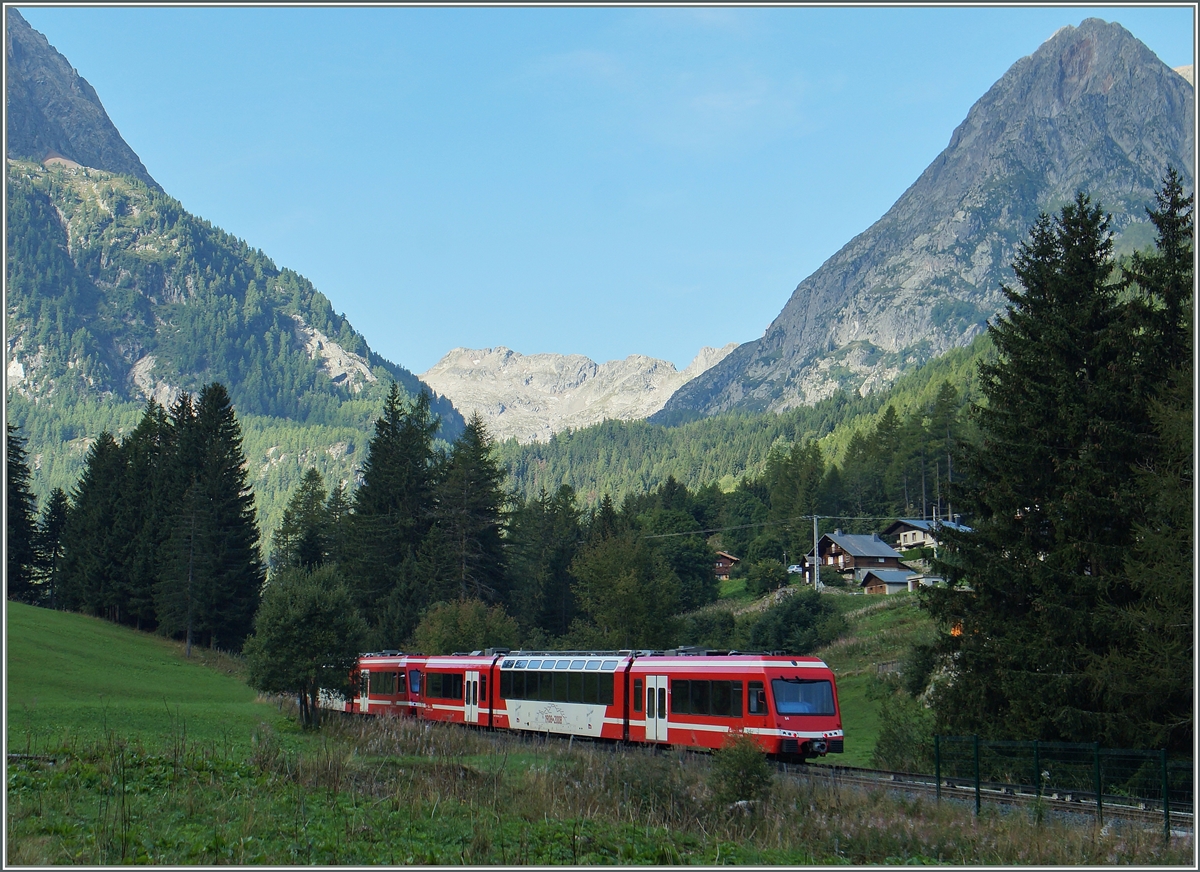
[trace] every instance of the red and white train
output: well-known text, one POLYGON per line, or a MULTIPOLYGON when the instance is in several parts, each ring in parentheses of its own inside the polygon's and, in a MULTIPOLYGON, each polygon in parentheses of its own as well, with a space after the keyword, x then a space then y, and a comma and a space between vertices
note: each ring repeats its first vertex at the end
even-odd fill
POLYGON ((812 657, 680 649, 676 651, 556 652, 488 651, 440 656, 411 655, 393 651, 361 655, 358 662, 358 696, 348 701, 327 696, 325 704, 347 712, 419 718, 492 728, 552 733, 618 741, 714 749, 722 747, 730 733, 742 732, 754 738, 766 753, 784 761, 801 761, 843 751, 844 741, 835 677, 823 660, 812 657))

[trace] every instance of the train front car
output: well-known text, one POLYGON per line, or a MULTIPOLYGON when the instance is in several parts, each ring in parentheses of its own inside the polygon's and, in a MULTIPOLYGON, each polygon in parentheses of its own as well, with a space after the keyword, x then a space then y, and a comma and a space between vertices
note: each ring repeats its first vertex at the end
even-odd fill
POLYGON ((632 706, 629 715, 629 738, 633 741, 712 749, 722 748, 732 733, 741 732, 753 737, 768 754, 785 761, 800 761, 842 751, 844 741, 837 701, 836 684, 831 670, 818 658, 699 651, 688 653, 644 654, 635 659, 629 673, 632 706))
POLYGON ((499 697, 495 726, 499 728, 618 740, 625 738, 625 674, 631 658, 629 652, 519 652, 505 655, 499 664, 499 697))
POLYGON ((760 742, 766 739, 768 751, 785 761, 802 762, 832 753, 843 753, 844 741, 835 677, 829 667, 821 659, 810 657, 764 657, 764 695, 768 701, 770 728, 760 736, 760 742))

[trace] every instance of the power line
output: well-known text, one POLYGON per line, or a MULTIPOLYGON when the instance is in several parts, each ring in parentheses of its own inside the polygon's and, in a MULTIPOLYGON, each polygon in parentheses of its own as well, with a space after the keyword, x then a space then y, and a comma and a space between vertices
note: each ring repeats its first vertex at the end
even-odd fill
POLYGON ((874 517, 870 516, 841 516, 819 515, 804 515, 773 521, 761 522, 749 524, 676 533, 643 535, 642 539, 652 539, 705 534, 777 525, 786 525, 798 521, 809 521, 817 519, 848 521, 879 521, 900 520, 895 516, 874 517))

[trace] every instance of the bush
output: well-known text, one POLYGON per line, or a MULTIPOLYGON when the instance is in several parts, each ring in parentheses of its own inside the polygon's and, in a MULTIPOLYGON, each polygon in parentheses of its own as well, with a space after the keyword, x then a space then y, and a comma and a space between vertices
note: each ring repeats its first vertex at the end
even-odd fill
POLYGON ((724 747, 714 753, 712 768, 712 788, 716 801, 726 805, 741 801, 754 801, 764 798, 771 788, 773 777, 772 770, 760 745, 751 737, 743 733, 731 733, 724 747))
POLYGON ((933 736, 936 727, 932 710, 900 688, 896 682, 879 681, 872 689, 869 695, 880 700, 880 728, 872 758, 873 765, 879 768, 915 773, 932 771, 934 764, 933 736))
POLYGON ((810 587, 797 590, 777 605, 764 611, 748 632, 747 648, 761 650, 778 650, 796 654, 807 654, 835 640, 847 630, 846 621, 830 602, 810 587))
POLYGON ((746 589, 757 597, 761 596, 788 585, 789 581, 789 576, 783 564, 777 560, 765 559, 753 563, 747 574, 746 589))

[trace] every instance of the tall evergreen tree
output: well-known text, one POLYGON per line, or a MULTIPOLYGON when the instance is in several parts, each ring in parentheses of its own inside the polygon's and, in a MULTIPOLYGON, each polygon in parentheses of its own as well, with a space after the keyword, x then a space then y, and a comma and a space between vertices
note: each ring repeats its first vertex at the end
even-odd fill
POLYGON ((64 538, 70 505, 65 492, 60 488, 55 488, 42 511, 36 534, 39 583, 42 588, 41 601, 51 608, 57 608, 64 553, 64 538))
POLYGON ((249 487, 239 425, 224 387, 216 382, 205 386, 193 411, 188 403, 178 403, 172 411, 175 450, 172 457, 174 493, 174 530, 168 542, 169 560, 155 593, 158 617, 166 633, 186 635, 189 643, 198 638, 212 646, 238 650, 251 629, 264 575, 259 552, 253 497, 249 487))
POLYGON ((509 596, 509 611, 526 634, 537 627, 553 637, 566 634, 575 613, 575 605, 569 568, 583 541, 583 534, 574 492, 569 486, 564 485, 552 496, 543 489, 535 499, 519 503, 512 516, 509 535, 511 554, 510 564, 512 583, 509 596))
POLYGON ((504 600, 508 590, 507 557, 504 545, 504 532, 507 524, 506 495, 502 487, 506 474, 493 455, 493 442, 477 412, 452 445, 435 492, 434 523, 431 535, 436 536, 446 556, 444 572, 449 573, 444 582, 458 598, 496 602, 504 600))
POLYGON ((112 521, 117 514, 124 482, 125 463, 123 454, 111 434, 106 431, 101 433, 88 452, 83 473, 73 492, 64 535, 63 566, 60 602, 63 609, 81 611, 115 620, 120 620, 119 607, 123 600, 125 581, 118 559, 122 543, 117 540, 112 521))
POLYGON ((166 460, 168 418, 165 410, 151 398, 137 427, 120 445, 125 462, 123 481, 113 522, 115 537, 120 548, 117 557, 125 581, 122 606, 123 622, 134 624, 140 629, 153 629, 157 623, 154 606, 153 588, 159 576, 162 548, 163 493, 160 485, 161 469, 166 460))
POLYGON ((330 558, 331 542, 331 525, 323 479, 316 467, 310 467, 306 471, 300 483, 285 509, 281 523, 272 540, 271 569, 276 572, 289 567, 312 570, 324 564, 330 558))
POLYGON ((24 439, 18 435, 14 425, 8 423, 6 433, 6 598, 31 603, 38 598, 34 582, 36 506, 34 497, 30 488, 31 473, 28 464, 24 439))
POLYGON ((935 700, 941 729, 991 736, 1092 741, 1101 737, 1104 718, 1082 667, 1122 643, 1102 605, 1129 598, 1123 567, 1133 541, 1134 468, 1148 433, 1145 401, 1129 390, 1137 375, 1115 283, 1108 218, 1082 194, 1055 218, 1041 216, 1013 264, 1021 288, 1005 290, 1010 306, 990 330, 1000 359, 980 369, 986 405, 974 411, 983 439, 964 453, 969 483, 962 495, 975 520, 973 533, 947 534, 941 558, 952 587, 929 593, 928 605, 943 629, 938 648, 951 666, 950 679, 938 685, 935 700))
POLYGON ((367 457, 361 469, 362 482, 355 491, 349 527, 349 562, 346 569, 358 607, 371 627, 373 646, 398 647, 411 633, 421 612, 430 604, 429 591, 435 582, 436 554, 423 547, 432 523, 432 499, 439 472, 439 459, 432 440, 440 422, 430 411, 429 395, 422 393, 408 406, 401 401, 398 387, 393 383, 368 446, 367 457))

